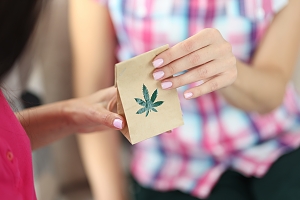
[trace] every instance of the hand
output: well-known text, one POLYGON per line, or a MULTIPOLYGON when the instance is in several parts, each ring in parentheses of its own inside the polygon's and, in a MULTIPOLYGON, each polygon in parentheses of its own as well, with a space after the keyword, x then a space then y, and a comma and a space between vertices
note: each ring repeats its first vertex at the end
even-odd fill
POLYGON ((231 45, 226 41, 223 38, 219 31, 215 29, 204 29, 204 30, 169 49, 163 52, 156 57, 153 62, 155 68, 153 75, 154 79, 162 81, 161 85, 163 89, 171 89, 180 87, 188 84, 195 83, 196 86, 185 91, 184 95, 186 99, 195 98, 227 86, 233 83, 236 79, 237 75, 236 60, 232 52, 231 45), (173 75, 187 70, 187 72, 174 78, 173 75))
POLYGON ((76 99, 72 99, 67 101, 66 105, 63 109, 63 112, 67 114, 68 124, 72 126, 76 132, 84 133, 89 132, 100 131, 108 128, 119 129, 123 129, 125 120, 119 115, 112 112, 111 111, 116 102, 116 97, 117 91, 115 87, 112 87, 99 91, 89 96, 81 98, 76 99))

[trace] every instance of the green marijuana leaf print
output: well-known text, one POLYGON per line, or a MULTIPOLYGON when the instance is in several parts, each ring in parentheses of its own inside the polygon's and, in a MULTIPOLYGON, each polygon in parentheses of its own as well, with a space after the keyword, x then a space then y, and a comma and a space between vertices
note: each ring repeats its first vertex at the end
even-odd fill
POLYGON ((147 88, 143 83, 143 90, 142 88, 144 99, 145 100, 143 100, 139 98, 134 98, 137 103, 143 107, 136 112, 136 114, 141 114, 145 112, 146 112, 146 117, 148 116, 151 111, 158 112, 156 108, 156 107, 160 106, 165 102, 163 101, 159 101, 155 102, 156 99, 158 94, 158 90, 156 89, 151 96, 151 98, 150 98, 148 89, 147 88))

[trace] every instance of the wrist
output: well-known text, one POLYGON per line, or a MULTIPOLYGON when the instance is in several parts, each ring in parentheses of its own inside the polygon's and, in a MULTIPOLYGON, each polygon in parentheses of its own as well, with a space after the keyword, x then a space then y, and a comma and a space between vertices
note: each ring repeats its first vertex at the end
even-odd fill
POLYGON ((72 134, 77 132, 76 126, 74 122, 75 111, 74 108, 72 100, 65 100, 67 101, 60 102, 59 108, 60 110, 60 116, 62 116, 62 121, 63 125, 68 132, 68 133, 72 134))

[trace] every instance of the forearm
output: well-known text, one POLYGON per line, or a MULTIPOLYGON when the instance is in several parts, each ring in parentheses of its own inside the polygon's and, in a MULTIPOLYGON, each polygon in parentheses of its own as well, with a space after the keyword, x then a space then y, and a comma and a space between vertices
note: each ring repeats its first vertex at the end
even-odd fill
POLYGON ((66 114, 63 110, 65 106, 65 102, 59 102, 55 103, 30 109, 27 109, 15 114, 24 128, 29 137, 31 142, 31 146, 33 150, 51 143, 72 133, 74 133, 73 127, 69 126, 66 114))
POLYGON ((80 148, 83 161, 90 184, 94 197, 94 199, 111 199, 122 200, 126 199, 126 193, 124 185, 126 181, 123 174, 121 160, 120 156, 121 148, 119 133, 114 132, 110 131, 105 131, 100 133, 94 133, 86 137, 86 135, 78 135, 79 140, 78 141, 80 148))
POLYGON ((281 104, 285 92, 286 86, 290 80, 292 75, 296 60, 298 56, 300 44, 300 22, 300 14, 299 10, 300 6, 300 1, 296 0, 290 0, 286 8, 276 15, 266 34, 256 50, 250 67, 241 62, 237 62, 238 73, 236 82, 231 86, 222 90, 221 92, 228 101, 239 108, 248 111, 252 111, 262 113, 267 113, 274 109, 281 104))
MULTIPOLYGON (((101 6, 94 1, 88 0, 73 0, 70 5, 70 29, 73 50, 74 66, 74 96, 80 97, 91 93, 102 88, 113 85, 114 72, 113 67, 115 63, 114 52, 116 44, 115 36, 108 12, 105 6, 101 6)), ((122 182, 124 178, 121 173, 121 162, 119 158, 119 143, 118 139, 119 135, 114 131, 106 131, 104 132, 99 132, 87 135, 82 135, 78 136, 79 145, 85 167, 93 193, 95 199, 110 199, 121 200, 125 199, 124 195, 124 186, 122 182)))
POLYGON ((74 93, 75 97, 79 97, 88 95, 100 89, 114 85, 113 84, 114 72, 113 68, 115 61, 114 53, 116 45, 116 41, 113 26, 110 20, 109 14, 105 6, 100 6, 96 1, 90 0, 75 0, 70 2, 69 18, 70 20, 70 35, 72 47, 73 61, 73 75, 74 93))
POLYGON ((262 113, 267 113, 271 111, 280 105, 284 96, 286 87, 288 81, 280 70, 276 70, 267 68, 257 68, 254 66, 250 66, 240 61, 237 61, 238 76, 235 82, 230 86, 221 90, 220 91, 227 101, 234 106, 246 111, 250 111, 262 113))

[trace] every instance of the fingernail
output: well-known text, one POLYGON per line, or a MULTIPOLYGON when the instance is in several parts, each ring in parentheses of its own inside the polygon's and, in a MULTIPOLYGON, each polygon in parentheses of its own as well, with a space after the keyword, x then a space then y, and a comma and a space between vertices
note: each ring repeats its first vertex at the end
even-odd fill
POLYGON ((165 82, 161 83, 161 85, 162 89, 166 89, 171 87, 172 86, 172 82, 165 82))
POLYGON ((159 71, 154 73, 153 72, 153 76, 155 80, 157 80, 163 77, 164 76, 164 72, 163 71, 159 71))
POLYGON ((152 63, 154 67, 155 68, 156 68, 162 65, 163 63, 163 59, 158 59, 152 62, 152 63))
POLYGON ((198 81, 194 84, 197 86, 199 86, 203 84, 205 82, 202 80, 198 81))
POLYGON ((187 99, 193 96, 193 93, 185 93, 184 95, 186 99, 187 99))
POLYGON ((122 129, 122 124, 123 124, 122 120, 118 119, 115 119, 113 122, 114 127, 119 128, 117 129, 122 129))

